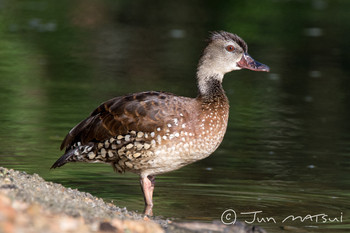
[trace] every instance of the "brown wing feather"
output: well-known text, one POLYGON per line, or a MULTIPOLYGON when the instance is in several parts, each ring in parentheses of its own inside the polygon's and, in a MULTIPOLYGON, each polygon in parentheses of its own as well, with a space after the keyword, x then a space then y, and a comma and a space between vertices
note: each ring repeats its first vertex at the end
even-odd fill
POLYGON ((65 148, 69 149, 75 142, 81 142, 83 145, 89 142, 103 141, 114 136, 126 134, 132 130, 146 132, 152 132, 158 127, 163 127, 166 123, 167 120, 176 115, 178 104, 179 103, 178 98, 186 98, 184 97, 177 97, 170 93, 156 92, 143 92, 130 95, 114 98, 103 103, 91 113, 91 115, 73 128, 66 136, 61 145, 61 149, 65 148))

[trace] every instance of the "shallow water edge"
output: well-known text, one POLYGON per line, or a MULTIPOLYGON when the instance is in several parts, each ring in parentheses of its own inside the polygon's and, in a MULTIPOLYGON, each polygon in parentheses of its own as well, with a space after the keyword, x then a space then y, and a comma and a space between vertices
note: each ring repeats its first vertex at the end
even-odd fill
POLYGON ((120 208, 110 203, 106 203, 100 198, 95 197, 89 193, 81 192, 76 189, 66 188, 59 184, 47 182, 37 174, 32 175, 11 169, 0 167, 0 218, 2 221, 0 224, 0 232, 8 233, 13 232, 101 232, 150 232, 154 233, 161 232, 237 232, 241 233, 248 232, 266 232, 261 227, 249 226, 239 222, 233 225, 229 226, 217 222, 213 223, 204 223, 194 222, 188 223, 182 222, 178 223, 167 219, 162 219, 158 217, 151 217, 129 211, 125 208, 120 208))

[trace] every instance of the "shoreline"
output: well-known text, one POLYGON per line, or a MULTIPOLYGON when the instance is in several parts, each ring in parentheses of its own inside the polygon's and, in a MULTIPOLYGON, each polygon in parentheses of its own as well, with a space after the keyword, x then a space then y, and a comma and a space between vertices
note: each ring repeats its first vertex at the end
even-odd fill
POLYGON ((8 233, 15 232, 86 232, 148 232, 152 233, 169 232, 173 233, 208 232, 222 232, 245 233, 251 232, 264 233, 266 231, 259 227, 249 226, 242 223, 238 223, 234 225, 227 226, 219 222, 208 223, 194 222, 173 222, 167 219, 162 219, 158 217, 150 217, 122 208, 116 206, 111 203, 106 203, 102 199, 85 192, 81 192, 76 189, 67 188, 60 184, 46 181, 37 174, 30 175, 25 172, 0 167, 0 232, 8 233))

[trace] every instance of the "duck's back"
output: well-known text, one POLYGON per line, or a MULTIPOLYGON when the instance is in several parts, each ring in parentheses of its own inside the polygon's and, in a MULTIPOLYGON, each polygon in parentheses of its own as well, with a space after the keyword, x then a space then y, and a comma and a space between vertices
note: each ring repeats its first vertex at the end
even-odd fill
POLYGON ((187 136, 190 137, 195 126, 195 119, 199 119, 197 115, 199 106, 195 99, 177 96, 169 93, 157 92, 143 92, 114 98, 105 102, 92 112, 90 116, 78 124, 70 131, 62 142, 61 149, 66 149, 66 153, 53 165, 53 168, 61 166, 68 162, 82 161, 87 162, 101 162, 112 163, 117 170, 121 172, 128 170, 139 173, 145 168, 145 164, 150 162, 158 152, 164 150, 165 146, 171 148, 170 144, 175 145, 178 140, 185 141, 187 136), (184 136, 180 139, 180 132, 184 136))

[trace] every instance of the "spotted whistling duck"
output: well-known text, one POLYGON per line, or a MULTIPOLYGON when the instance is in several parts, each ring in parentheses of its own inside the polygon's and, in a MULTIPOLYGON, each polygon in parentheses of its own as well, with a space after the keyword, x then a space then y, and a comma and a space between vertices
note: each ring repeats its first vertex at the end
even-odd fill
POLYGON ((248 46, 239 36, 223 31, 211 33, 209 42, 200 59, 197 69, 198 97, 192 98, 179 96, 169 93, 152 91, 131 94, 111 99, 103 103, 86 118, 69 131, 61 145, 61 150, 65 148, 65 154, 54 163, 51 168, 61 167, 68 162, 100 162, 112 164, 113 169, 121 173, 128 171, 140 174, 140 182, 144 197, 146 214, 152 214, 154 182, 156 175, 172 171, 199 160, 206 158, 216 150, 222 141, 227 127, 229 111, 229 103, 222 86, 224 74, 234 70, 247 69, 255 71, 269 71, 269 67, 254 60, 247 52, 248 46))

